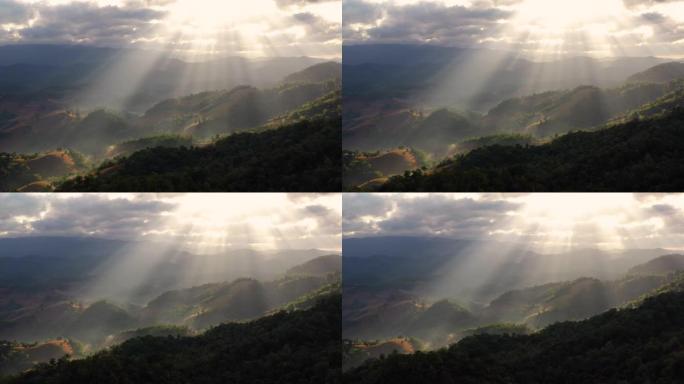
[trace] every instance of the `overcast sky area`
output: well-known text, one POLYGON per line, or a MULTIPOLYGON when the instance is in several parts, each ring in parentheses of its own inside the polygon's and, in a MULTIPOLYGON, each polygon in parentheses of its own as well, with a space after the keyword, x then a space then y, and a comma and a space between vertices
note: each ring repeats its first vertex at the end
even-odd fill
POLYGON ((599 248, 608 250, 646 248, 684 249, 684 195, 630 194, 533 194, 523 195, 501 194, 345 194, 343 200, 344 208, 343 229, 345 237, 396 236, 431 236, 488 241, 522 242, 544 250, 564 248, 599 248))
POLYGON ((0 237, 45 236, 85 236, 114 239, 150 241, 169 241, 192 245, 223 246, 235 248, 272 249, 322 249, 339 251, 341 247, 341 194, 196 194, 0 194, 0 237))
POLYGON ((341 7, 340 0, 124 0, 0 0, 0 44, 79 44, 101 46, 174 50, 191 55, 201 55, 206 53, 255 57, 288 56, 341 57, 341 7))
POLYGON ((684 58, 684 1, 680 0, 428 0, 343 0, 343 31, 345 44, 378 43, 407 43, 514 50, 533 57, 546 57, 556 55, 589 55, 599 57, 622 56, 657 56, 675 58, 684 58))

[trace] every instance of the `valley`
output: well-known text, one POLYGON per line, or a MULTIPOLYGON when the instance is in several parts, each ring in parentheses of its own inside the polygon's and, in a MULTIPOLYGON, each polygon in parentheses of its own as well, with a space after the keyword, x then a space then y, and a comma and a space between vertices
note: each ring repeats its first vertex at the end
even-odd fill
POLYGON ((637 380, 671 382, 677 377, 680 318, 679 302, 684 282, 684 255, 678 245, 678 231, 668 219, 653 232, 648 223, 682 215, 679 195, 603 194, 591 198, 581 194, 352 194, 346 196, 343 274, 342 329, 344 382, 355 383, 483 382, 488 383, 564 382, 566 376, 577 382, 633 382, 637 380), (661 247, 646 247, 640 231, 654 235, 661 247), (619 239, 614 247, 606 246, 614 239, 619 239))
MULTIPOLYGON (((196 336, 208 329, 227 322, 243 322, 259 318, 282 310, 295 311, 309 309, 320 298, 339 291, 341 263, 338 255, 323 255, 293 266, 273 280, 269 281, 246 277, 224 282, 214 282, 170 290, 174 286, 182 286, 183 266, 168 266, 177 269, 159 273, 145 286, 140 286, 127 302, 119 296, 92 298, 96 293, 86 292, 97 279, 103 279, 97 273, 98 266, 84 265, 94 262, 102 265, 108 263, 100 260, 43 260, 49 270, 71 270, 61 276, 53 275, 38 286, 27 281, 34 273, 23 269, 32 265, 32 260, 4 262, 6 258, 0 259, 5 266, 4 272, 14 275, 16 282, 3 277, 2 298, 0 305, 0 340, 18 340, 3 342, 7 351, 0 368, 4 375, 21 372, 31 367, 33 363, 45 362, 68 355, 72 358, 82 358, 137 337, 148 336, 196 336), (84 274, 88 280, 83 282, 84 274)), ((308 252, 302 251, 302 259, 308 252)), ((198 255, 186 255, 190 259, 198 255)), ((211 278, 206 275, 199 280, 211 278)))
POLYGON ((493 52, 473 52, 444 47, 400 46, 371 46, 395 54, 414 50, 425 54, 420 59, 393 66, 370 53, 370 46, 348 46, 351 59, 344 64, 345 80, 343 95, 346 107, 343 115, 344 188, 351 191, 553 191, 678 190, 678 185, 670 182, 679 172, 672 162, 677 162, 678 144, 682 140, 672 138, 678 131, 668 131, 669 126, 678 126, 677 117, 681 101, 684 64, 653 58, 616 58, 608 59, 580 58, 541 63, 506 57, 492 58, 493 52), (391 155, 398 148, 407 148, 423 160, 417 165, 396 158, 380 167, 367 159, 391 155), (639 123, 638 132, 649 129, 649 137, 671 143, 673 148, 656 148, 628 128, 639 123), (493 75, 468 63, 479 55, 498 65, 493 75), (665 174, 662 179, 641 185, 621 184, 619 180, 640 180, 653 173, 665 174), (593 164, 602 162, 594 154, 599 150, 603 156, 618 157, 609 168, 597 169, 593 164), (481 86, 484 81, 492 92, 485 98, 472 96, 468 88, 481 86), (401 84, 397 77, 402 73, 416 80, 411 86, 401 84), (582 178, 582 164, 592 164, 592 174, 582 178), (370 66, 381 68, 382 75, 367 77, 370 66), (634 154, 629 158, 621 158, 621 148, 634 154), (563 72, 562 68, 582 68, 572 73, 563 72), (383 93, 372 93, 376 83, 383 93), (581 151, 588 146, 596 146, 591 150, 581 151), (649 165, 656 168, 652 171, 644 169, 649 165), (436 66, 444 69, 426 71, 436 66), (476 80, 484 75, 492 78, 476 80))
MULTIPOLYGON (((490 267, 496 278, 487 284, 484 269, 492 260, 481 261, 482 265, 475 265, 477 256, 466 257, 437 255, 430 249, 414 257, 400 255, 355 257, 345 258, 344 268, 343 335, 351 343, 347 358, 359 364, 363 361, 357 354, 378 358, 380 354, 389 355, 395 348, 398 352, 407 353, 417 350, 433 350, 451 345, 468 336, 478 334, 530 334, 557 322, 585 319, 616 307, 621 307, 664 288, 681 285, 684 268, 684 255, 672 254, 652 257, 661 250, 643 250, 631 254, 609 255, 593 250, 583 250, 574 254, 548 255, 518 254, 508 251, 503 264, 490 267), (559 268, 564 271, 560 277, 542 273, 536 276, 528 274, 530 269, 542 269, 540 262, 556 265, 563 259, 572 259, 576 263, 582 263, 582 269, 559 268), (393 340, 405 340, 402 345, 379 347, 383 343, 397 343, 393 340), (477 272, 481 279, 469 280, 467 276, 477 272), (453 265, 467 266, 465 270, 453 270, 453 265), (371 348, 362 347, 368 343, 381 343, 371 348)), ((386 244, 394 239, 383 238, 386 244)))
POLYGON ((219 383, 232 375, 235 380, 268 380, 287 376, 298 382, 339 382, 341 352, 340 319, 342 264, 339 243, 339 195, 324 194, 93 194, 0 194, 4 231, 0 235, 0 382, 4 384, 73 380, 86 383, 96 377, 103 382, 131 381, 151 384, 168 374, 171 382, 203 381, 219 383))
POLYGON ((56 47, 36 46, 15 47, 5 46, 0 49, 7 52, 5 68, 27 71, 25 82, 12 86, 17 78, 3 70, 0 83, 8 83, 0 93, 0 189, 4 191, 51 191, 57 189, 92 191, 256 191, 305 190, 338 191, 340 182, 339 167, 341 63, 305 58, 257 60, 227 58, 211 62, 191 63, 142 51, 122 51, 83 47, 65 47, 65 52, 74 51, 74 58, 55 61, 55 69, 33 66, 56 47), (116 92, 130 92, 124 87, 110 86, 96 90, 98 95, 89 94, 102 76, 112 76, 117 70, 107 67, 128 60, 141 65, 128 76, 144 76, 134 72, 149 67, 151 71, 138 86, 138 92, 124 103, 117 99, 116 92), (272 179, 261 175, 264 169, 272 169, 283 179, 272 179), (135 163, 135 174, 120 169, 126 162, 135 163), (198 164, 199 157, 202 165, 212 164, 209 174, 199 175, 204 167, 198 164), (148 187, 153 176, 155 188, 148 187), (192 73, 212 75, 192 77, 192 73))

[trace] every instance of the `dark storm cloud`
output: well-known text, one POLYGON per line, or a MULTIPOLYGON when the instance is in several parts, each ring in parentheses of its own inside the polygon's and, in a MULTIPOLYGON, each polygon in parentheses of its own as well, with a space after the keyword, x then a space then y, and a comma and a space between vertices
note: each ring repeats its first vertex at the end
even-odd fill
POLYGON ((383 13, 381 5, 366 2, 362 0, 344 0, 342 5, 343 11, 344 24, 367 24, 372 23, 381 18, 383 13))
POLYGON ((46 202, 41 200, 30 194, 0 194, 0 234, 9 233, 9 234, 26 231, 26 226, 21 217, 35 217, 45 210, 47 206, 46 202))
POLYGON ((45 209, 45 202, 35 198, 32 194, 0 194, 0 222, 9 220, 16 216, 35 216, 45 209))
POLYGON ((353 40, 369 40, 375 42, 427 42, 446 45, 473 44, 485 38, 498 35, 503 27, 497 21, 510 17, 513 12, 498 8, 489 2, 477 2, 469 7, 457 5, 449 6, 439 2, 422 2, 406 5, 382 5, 382 12, 371 4, 358 0, 343 9, 345 39, 353 40), (372 24, 381 15, 385 15, 381 24, 364 29, 365 38, 350 24, 357 23, 372 24))
POLYGON ((336 1, 338 0, 275 0, 275 1, 278 6, 282 8, 286 8, 292 6, 302 6, 310 4, 316 4, 336 1))
POLYGON ((29 5, 12 0, 0 0, 0 24, 10 23, 17 24, 22 24, 28 21, 33 15, 33 11, 29 5))
POLYGON ((344 195, 344 232, 360 236, 371 235, 435 235, 455 237, 479 237, 506 224, 509 219, 507 212, 517 210, 520 205, 511 201, 467 198, 455 199, 449 196, 436 194, 424 197, 404 198, 397 195, 392 197, 355 195, 344 195), (370 223, 364 218, 375 217, 370 223))
POLYGON ((684 212, 680 209, 672 205, 660 203, 662 204, 656 204, 647 209, 647 212, 653 216, 658 217, 662 219, 665 227, 661 230, 675 234, 680 234, 684 233, 684 212))
POLYGON ((647 12, 639 15, 635 21, 636 24, 645 23, 653 28, 653 42, 669 44, 676 41, 684 39, 684 26, 681 22, 661 13, 655 12, 647 12))
POLYGON ((137 38, 148 37, 155 26, 150 22, 162 19, 166 13, 148 8, 143 4, 131 3, 121 7, 113 6, 100 7, 91 3, 77 2, 57 6, 35 5, 40 17, 36 23, 31 26, 21 30, 20 34, 25 42, 72 42, 104 44, 125 44, 137 38))
POLYGON ((651 6, 656 4, 682 2, 682 0, 623 0, 624 5, 629 8, 631 8, 639 6, 651 6))
POLYGON ((318 226, 317 228, 317 232, 333 235, 339 234, 341 229, 341 220, 339 212, 338 212, 323 205, 310 205, 306 206, 300 210, 300 216, 316 220, 318 226))
POLYGON ((650 23, 660 23, 666 21, 667 19, 665 16, 657 12, 648 12, 640 15, 640 18, 650 23))
POLYGON ((174 206, 160 201, 117 199, 110 200, 100 195, 86 195, 77 199, 59 199, 52 202, 50 212, 45 218, 34 223, 33 228, 41 234, 88 234, 93 232, 113 237, 130 238, 138 236, 143 232, 157 227, 159 222, 163 219, 162 212, 171 210, 174 206))
POLYGON ((7 232, 7 235, 88 235, 93 234, 106 237, 127 238, 137 237, 144 231, 155 228, 164 217, 163 213, 176 207, 172 204, 144 197, 132 200, 122 198, 110 199, 103 195, 85 195, 74 198, 63 198, 52 195, 40 195, 2 194, 0 198, 0 233, 7 232))
POLYGON ((356 220, 364 216, 384 216, 393 208, 392 199, 380 195, 368 194, 349 194, 343 196, 344 220, 356 220))
POLYGON ((404 201, 397 205, 397 211, 389 218, 379 224, 380 230, 385 233, 400 234, 433 234, 437 233, 441 235, 454 236, 479 237, 484 235, 489 231, 500 227, 503 221, 507 221, 506 212, 517 209, 520 205, 502 200, 487 201, 483 200, 475 200, 467 198, 455 200, 446 196, 435 195, 424 199, 413 199, 404 201))
POLYGON ((340 23, 330 22, 323 18, 312 13, 305 12, 294 14, 292 17, 294 21, 304 26, 306 33, 312 41, 325 42, 340 37, 340 23))

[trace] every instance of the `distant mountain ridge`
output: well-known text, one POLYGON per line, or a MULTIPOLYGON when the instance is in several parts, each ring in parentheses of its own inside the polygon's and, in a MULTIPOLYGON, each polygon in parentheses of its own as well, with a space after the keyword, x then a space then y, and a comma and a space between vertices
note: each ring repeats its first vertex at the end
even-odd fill
POLYGON ((507 98, 552 90, 572 88, 582 85, 609 87, 620 85, 631 75, 668 60, 651 57, 619 57, 608 60, 600 60, 587 57, 569 57, 550 62, 536 62, 522 58, 514 52, 468 49, 428 45, 403 45, 382 44, 378 45, 343 45, 345 83, 344 88, 345 99, 422 98, 429 104, 437 102, 440 106, 451 105, 478 110, 486 109, 507 98))
POLYGON ((244 84, 262 87, 273 86, 285 76, 326 60, 304 57, 277 57, 254 60, 240 57, 219 57, 203 62, 187 62, 166 52, 96 47, 81 45, 0 45, 0 67, 6 66, 0 73, 0 82, 6 91, 17 93, 50 92, 73 105, 83 108, 93 108, 123 105, 123 109, 141 112, 159 100, 204 91, 231 88, 244 84), (121 76, 141 79, 138 90, 128 89, 116 80, 121 76), (99 83, 99 88, 105 87, 108 94, 92 88, 99 83), (211 73, 213 76, 194 76, 198 73, 211 73))
POLYGON ((667 83, 674 80, 684 78, 684 63, 678 62, 668 62, 670 63, 665 63, 655 66, 644 71, 630 76, 627 80, 628 83, 667 83))

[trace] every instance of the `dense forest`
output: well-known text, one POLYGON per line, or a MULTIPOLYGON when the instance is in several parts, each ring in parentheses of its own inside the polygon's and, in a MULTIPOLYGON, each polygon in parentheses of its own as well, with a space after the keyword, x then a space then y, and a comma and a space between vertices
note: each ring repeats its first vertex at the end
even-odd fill
POLYGON ((341 177, 340 118, 327 118, 316 120, 304 120, 276 129, 255 133, 237 133, 203 147, 181 147, 177 148, 159 147, 139 151, 126 158, 106 162, 93 174, 75 177, 58 186, 58 191, 149 191, 224 191, 339 191, 341 187, 341 177))
POLYGON ((636 118, 608 128, 592 132, 576 132, 565 135, 547 144, 536 146, 491 146, 477 149, 465 155, 460 155, 445 161, 430 171, 421 170, 409 171, 400 176, 392 177, 377 189, 381 191, 579 191, 677 191, 684 189, 684 132, 681 128, 684 124, 684 109, 676 106, 669 114, 645 119, 636 118))
POLYGON ((322 298, 314 307, 307 310, 277 313, 248 323, 230 323, 217 326, 198 336, 185 337, 179 336, 156 337, 148 336, 131 339, 120 345, 80 360, 70 361, 66 358, 39 365, 35 369, 17 377, 0 379, 1 384, 38 383, 42 384, 61 383, 235 383, 340 383, 341 351, 341 294, 333 293, 322 298))
POLYGON ((392 355, 375 360, 345 374, 342 382, 355 384, 374 383, 467 383, 477 384, 498 383, 519 384, 588 383, 677 383, 684 377, 684 331, 681 326, 684 321, 684 292, 670 291, 648 298, 639 305, 621 309, 614 309, 584 321, 557 323, 537 333, 529 335, 494 335, 486 334, 469 337, 448 348, 433 352, 417 352, 411 355, 392 355))

